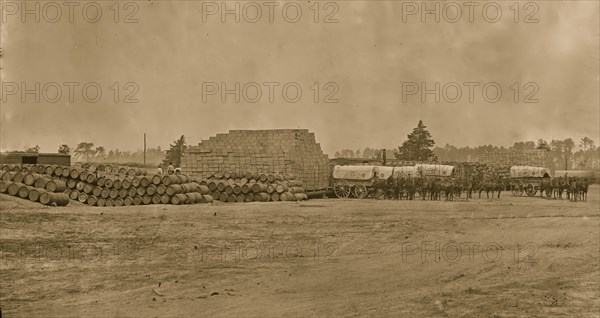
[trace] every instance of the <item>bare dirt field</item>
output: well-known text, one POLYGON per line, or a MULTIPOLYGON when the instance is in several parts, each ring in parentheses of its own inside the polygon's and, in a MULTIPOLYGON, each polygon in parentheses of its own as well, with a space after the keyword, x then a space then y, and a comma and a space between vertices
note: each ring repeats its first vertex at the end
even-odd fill
POLYGON ((65 208, 46 207, 0 194, 0 238, 2 253, 0 268, 0 305, 5 317, 63 316, 78 317, 105 317, 226 316, 230 317, 299 316, 502 317, 600 317, 600 203, 599 186, 593 186, 587 203, 523 197, 517 198, 506 192, 499 200, 476 199, 469 202, 394 201, 328 199, 293 202, 176 206, 164 205, 104 208, 96 208, 74 203, 65 208))

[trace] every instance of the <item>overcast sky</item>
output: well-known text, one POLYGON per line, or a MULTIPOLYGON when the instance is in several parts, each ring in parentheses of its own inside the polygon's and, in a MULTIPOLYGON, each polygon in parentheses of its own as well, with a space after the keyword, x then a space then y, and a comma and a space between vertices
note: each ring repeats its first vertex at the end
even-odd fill
MULTIPOLYGON (((34 23, 32 15, 22 24, 20 13, 4 7, 1 33, 3 97, 1 108, 0 147, 5 151, 40 145, 42 152, 55 152, 59 145, 90 141, 109 149, 134 150, 142 148, 144 131, 148 134, 148 147, 166 146, 183 133, 189 144, 232 129, 306 128, 315 133, 324 151, 330 155, 342 148, 394 147, 400 144, 420 119, 428 126, 437 144, 471 145, 492 144, 510 146, 516 141, 588 136, 599 142, 599 1, 537 1, 537 7, 521 5, 518 12, 508 7, 514 2, 503 2, 501 19, 493 24, 482 17, 482 5, 474 8, 474 22, 469 22, 468 8, 462 5, 462 17, 455 23, 445 22, 455 16, 451 6, 439 24, 429 20, 422 24, 420 13, 403 17, 407 12, 400 1, 338 1, 329 6, 320 1, 318 16, 313 3, 297 2, 303 11, 297 23, 286 22, 281 5, 274 7, 273 23, 269 22, 269 7, 262 2, 262 16, 256 24, 245 20, 254 18, 256 7, 249 6, 237 24, 231 14, 223 24, 219 15, 209 15, 200 1, 139 1, 132 8, 121 4, 114 23, 116 10, 109 7, 113 2, 99 2, 103 11, 99 21, 91 24, 82 18, 82 5, 74 8, 73 22, 69 22, 68 9, 64 5, 58 22, 52 23, 56 7, 41 7, 40 23, 34 23), (259 83, 262 95, 257 102, 243 100, 255 98, 256 86, 247 85, 246 96, 241 91, 239 104, 231 94, 224 104, 219 94, 203 97, 203 86, 211 82, 226 83, 228 89, 254 82, 259 83), (448 89, 437 104, 432 93, 423 103, 419 94, 403 97, 410 82, 425 83, 430 90, 437 81, 448 89), (82 99, 82 86, 94 81, 103 89, 100 101, 93 103, 82 99), (492 81, 503 89, 499 100, 494 103, 485 100, 481 88, 492 81), (40 102, 35 101, 36 95, 8 94, 13 89, 34 88, 37 81, 48 90, 39 94, 40 102), (303 91, 298 101, 294 104, 295 87, 288 85, 287 101, 282 96, 283 85, 296 82, 303 91), (124 103, 125 96, 137 87, 136 103, 124 103), (56 86, 46 85, 53 82, 60 84, 62 96, 53 102, 56 86), (69 101, 69 88, 64 82, 75 82, 73 102, 69 101), (463 95, 455 103, 456 87, 449 83, 458 83, 463 95), (114 82, 120 83, 118 102, 114 102, 114 82), (473 100, 469 102, 469 88, 464 82, 473 82, 473 100), (269 86, 264 82, 272 82, 273 94, 273 103, 269 102, 269 86), (514 82, 520 83, 519 96, 515 99, 514 82), (338 103, 323 103, 329 93, 338 103), (316 103, 314 82, 321 83, 316 103), (523 103, 527 96, 538 103, 523 103), (124 88, 128 81, 136 84, 124 88), (322 23, 327 19, 338 23, 322 23)), ((496 95, 494 86, 488 85, 486 98, 493 99, 496 95)), ((288 5, 286 19, 294 19, 295 9, 288 5)), ((488 8, 487 19, 494 19, 494 8, 488 8)), ((88 8, 86 17, 94 18, 94 8, 88 8)), ((88 99, 95 96, 93 87, 88 90, 88 99)))

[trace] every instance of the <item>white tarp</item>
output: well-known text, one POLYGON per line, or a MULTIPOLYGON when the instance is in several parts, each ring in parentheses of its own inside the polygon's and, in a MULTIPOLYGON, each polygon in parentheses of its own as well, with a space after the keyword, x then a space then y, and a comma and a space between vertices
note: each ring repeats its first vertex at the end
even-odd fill
POLYGON ((455 166, 436 164, 416 164, 415 167, 419 173, 420 173, 424 176, 432 176, 449 177, 453 175, 454 167, 455 166))
POLYGON ((344 166, 336 165, 333 170, 333 179, 358 180, 369 180, 373 177, 376 170, 377 170, 375 166, 344 166))
POLYGON ((395 170, 393 169, 396 167, 386 166, 379 166, 375 167, 375 172, 376 170, 379 179, 387 179, 391 176, 392 176, 395 170))
POLYGON ((417 170, 415 166, 401 166, 399 167, 395 167, 394 170, 394 174, 397 178, 399 176, 408 177, 415 177, 418 175, 417 170))
POLYGON ((551 172, 548 168, 529 166, 512 166, 510 169, 510 174, 512 178, 532 177, 536 177, 543 178, 546 174, 548 178, 551 174, 551 172))

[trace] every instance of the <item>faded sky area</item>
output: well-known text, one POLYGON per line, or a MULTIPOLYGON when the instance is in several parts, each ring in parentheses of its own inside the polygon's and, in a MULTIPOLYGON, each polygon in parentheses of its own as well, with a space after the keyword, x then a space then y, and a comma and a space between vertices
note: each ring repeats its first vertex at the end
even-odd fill
MULTIPOLYGON (((121 3, 118 11, 108 7, 114 2, 97 2, 103 11, 98 23, 84 21, 81 8, 91 0, 74 8, 74 21, 70 23, 66 6, 58 22, 52 23, 43 19, 55 17, 51 7, 37 24, 31 14, 23 24, 20 12, 6 11, 6 4, 19 2, 4 1, 1 31, 3 98, 1 108, 0 147, 5 151, 40 145, 42 152, 55 152, 59 145, 90 141, 109 149, 133 150, 142 148, 144 131, 148 136, 148 147, 166 146, 183 133, 190 144, 231 129, 307 128, 314 133, 328 155, 342 148, 394 147, 400 144, 421 118, 429 128, 438 145, 512 145, 515 141, 589 136, 597 142, 600 132, 599 1, 536 1, 537 11, 521 2, 518 15, 510 2, 501 2, 502 16, 495 24, 482 18, 483 1, 474 10, 474 22, 470 23, 462 1, 463 16, 455 24, 444 20, 455 16, 451 7, 437 24, 429 14, 423 24, 420 12, 408 16, 402 1, 331 1, 336 6, 321 2, 296 2, 303 11, 296 24, 283 19, 282 2, 274 8, 273 23, 269 22, 268 7, 261 1, 262 16, 256 24, 244 20, 256 17, 250 6, 237 24, 232 14, 223 23, 219 12, 211 16, 201 1, 137 1, 134 9, 121 3), (255 97, 255 87, 248 86, 247 94, 239 93, 239 103, 231 93, 224 104, 219 94, 202 97, 205 82, 226 83, 228 90, 252 82, 259 83, 263 94, 256 103, 243 100, 255 97), (440 103, 430 93, 423 102, 419 93, 403 97, 403 82, 427 83, 427 89, 440 82, 440 103), (35 102, 36 94, 7 93, 16 86, 32 89, 37 81, 41 88, 52 81, 61 84, 63 94, 55 103, 43 100, 55 98, 54 87, 39 93, 40 101, 35 102), (81 87, 88 82, 97 82, 102 90, 101 100, 94 103, 82 99, 81 87), (289 82, 297 82, 303 91, 296 104, 282 98, 282 87, 289 82), (482 87, 493 81, 503 89, 496 103, 485 101, 482 87), (443 85, 454 82, 461 85, 462 95, 456 103, 447 100, 456 97, 455 88, 449 85, 444 96, 443 85), (133 96, 139 103, 122 102, 136 87, 140 88, 133 96), (472 103, 465 82, 476 82, 472 103), (75 82, 73 99, 70 103, 67 82, 75 82), (266 82, 275 82, 272 104, 266 82), (336 86, 339 90, 329 97, 338 103, 323 103, 336 86), (319 96, 315 102, 315 82, 320 84, 319 96), (514 82, 519 83, 519 95, 515 98, 514 82), (116 97, 114 82, 121 83, 116 97), (538 103, 524 103, 527 98, 538 103), (123 87, 129 81, 136 85, 123 87)), ((286 19, 294 19, 294 8, 288 8, 286 19)), ((488 89, 487 98, 496 96, 494 87, 488 89)), ((288 98, 296 96, 294 88, 288 90, 288 98)), ((495 18, 491 7, 486 18, 495 18)), ((229 8, 234 8, 235 1, 227 1, 229 8)), ((249 2, 240 2, 240 10, 249 2)))

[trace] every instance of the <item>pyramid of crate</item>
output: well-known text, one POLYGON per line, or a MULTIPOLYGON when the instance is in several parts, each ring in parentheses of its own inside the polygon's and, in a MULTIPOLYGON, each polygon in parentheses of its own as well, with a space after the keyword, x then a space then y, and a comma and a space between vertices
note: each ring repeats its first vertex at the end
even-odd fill
POLYGON ((228 172, 244 173, 249 172, 254 174, 273 173, 293 174, 296 179, 303 182, 303 187, 308 190, 320 190, 328 187, 329 171, 329 160, 327 155, 323 154, 319 143, 317 143, 314 134, 305 129, 280 129, 276 130, 232 130, 227 133, 219 134, 201 142, 196 146, 189 146, 181 161, 182 172, 197 178, 207 178, 214 174, 228 172))

